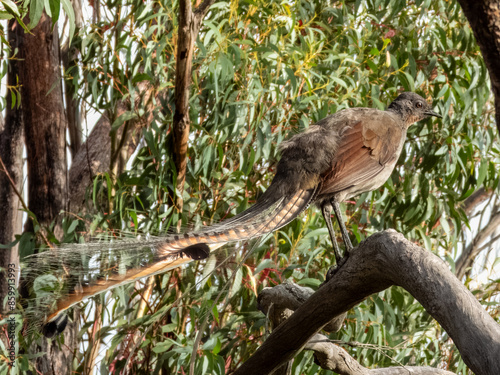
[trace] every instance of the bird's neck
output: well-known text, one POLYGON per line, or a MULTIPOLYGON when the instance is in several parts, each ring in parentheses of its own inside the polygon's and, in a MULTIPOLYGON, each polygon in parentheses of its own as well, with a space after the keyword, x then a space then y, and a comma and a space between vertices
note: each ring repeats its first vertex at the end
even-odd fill
POLYGON ((387 111, 388 111, 396 115, 400 118, 402 122, 405 126, 407 129, 414 121, 415 123, 415 117, 412 113, 411 111, 404 107, 399 105, 398 103, 391 103, 388 108, 387 111))

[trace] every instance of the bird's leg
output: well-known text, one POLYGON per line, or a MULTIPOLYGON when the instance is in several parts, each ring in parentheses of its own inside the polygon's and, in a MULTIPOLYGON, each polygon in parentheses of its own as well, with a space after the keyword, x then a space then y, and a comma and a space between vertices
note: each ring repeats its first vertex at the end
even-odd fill
POLYGON ((345 226, 340 209, 339 204, 335 199, 331 199, 331 204, 335 213, 338 222, 340 227, 343 239, 346 246, 346 250, 345 257, 346 259, 348 257, 349 253, 353 248, 353 246, 350 240, 349 235, 345 226))
POLYGON ((322 213, 328 229, 332 245, 333 245, 334 252, 337 264, 342 258, 339 247, 337 242, 335 233, 332 225, 331 216, 332 206, 329 202, 325 202, 321 207, 322 213))
POLYGON ((332 267, 327 271, 325 283, 329 281, 333 277, 337 271, 346 261, 349 255, 350 249, 351 251, 353 247, 351 242, 340 211, 339 203, 335 199, 331 199, 329 203, 322 204, 322 212, 328 227, 332 241, 334 247, 337 265, 332 267), (335 235, 331 221, 331 214, 332 208, 334 211, 341 230, 346 249, 344 256, 342 257, 340 253, 339 247, 336 240, 335 235))

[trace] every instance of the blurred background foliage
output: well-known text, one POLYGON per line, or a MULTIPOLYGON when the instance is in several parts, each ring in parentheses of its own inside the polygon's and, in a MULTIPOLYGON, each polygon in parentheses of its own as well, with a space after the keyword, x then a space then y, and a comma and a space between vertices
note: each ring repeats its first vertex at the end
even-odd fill
MULTIPOLYGON (((222 220, 248 208, 270 183, 279 156, 276 145, 331 113, 357 105, 383 109, 402 91, 415 91, 429 100, 444 119, 420 122, 410 128, 406 145, 390 180, 380 189, 346 203, 347 223, 355 245, 377 231, 392 228, 448 261, 452 270, 463 249, 472 244, 497 207, 499 148, 487 71, 472 33, 457 2, 440 0, 302 1, 241 0, 215 2, 206 17, 196 42, 190 101, 191 128, 188 169, 182 213, 173 211, 168 197, 177 182, 172 159, 171 125, 173 118, 178 3, 174 1, 102 0, 91 3, 94 13, 73 36, 72 47, 80 53, 77 63, 65 73, 85 107, 113 114, 119 100, 140 95, 139 84, 148 81, 159 97, 150 126, 142 130, 141 145, 123 173, 98 175, 88 193, 88 209, 79 218, 65 217, 65 241, 80 241, 83 237, 103 231, 162 234, 181 219, 184 227, 198 227, 222 220), (489 196, 488 204, 468 206, 468 197, 483 192, 489 196)), ((118 373, 127 365, 130 373, 188 373, 191 363, 196 374, 228 374, 249 357, 265 338, 266 318, 257 310, 256 292, 287 280, 316 289, 333 261, 326 227, 318 209, 310 208, 294 222, 266 238, 225 248, 206 260, 102 295, 81 305, 82 325, 74 368, 80 371, 96 365, 101 374, 118 373)), ((365 367, 383 367, 404 364, 430 365, 463 374, 469 373, 448 335, 405 290, 396 286, 371 297, 350 312, 342 330, 331 338, 371 345, 347 349, 365 367)), ((498 319, 494 266, 499 246, 492 240, 462 280, 476 292, 489 313, 498 319)), ((293 374, 316 374, 320 370, 309 353, 301 353, 294 362, 293 374)), ((112 119, 113 130, 146 113, 138 108, 112 119)))

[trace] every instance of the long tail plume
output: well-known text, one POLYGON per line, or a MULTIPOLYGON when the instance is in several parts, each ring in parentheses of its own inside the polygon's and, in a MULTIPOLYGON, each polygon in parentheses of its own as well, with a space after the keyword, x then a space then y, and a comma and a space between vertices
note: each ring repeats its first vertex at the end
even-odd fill
POLYGON ((32 283, 37 297, 26 310, 29 330, 43 325, 42 331, 46 336, 50 337, 62 331, 66 324, 66 319, 62 319, 60 314, 80 301, 119 286, 130 283, 142 278, 166 272, 196 259, 202 259, 208 256, 210 252, 229 242, 247 240, 277 230, 290 222, 307 207, 314 198, 317 188, 306 190, 300 190, 291 195, 274 199, 272 192, 268 190, 255 205, 235 217, 197 231, 163 237, 152 237, 123 240, 103 241, 69 245, 28 257, 27 262, 22 269, 24 279, 32 283))

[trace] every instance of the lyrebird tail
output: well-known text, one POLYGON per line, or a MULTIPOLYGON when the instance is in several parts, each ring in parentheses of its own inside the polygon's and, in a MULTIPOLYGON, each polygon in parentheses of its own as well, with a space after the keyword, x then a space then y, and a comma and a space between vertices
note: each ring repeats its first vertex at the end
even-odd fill
POLYGON ((119 286, 133 282, 139 279, 171 270, 189 262, 194 259, 202 259, 208 256, 210 252, 229 242, 246 240, 260 236, 278 229, 290 222, 308 206, 315 196, 317 188, 302 190, 276 198, 277 194, 270 188, 255 205, 230 219, 194 232, 144 239, 122 240, 70 245, 31 256, 23 271, 32 281, 39 276, 44 278, 39 286, 36 303, 28 309, 27 317, 31 326, 43 323, 43 333, 49 337, 61 332, 67 321, 60 317, 60 313, 86 298, 93 296, 119 286), (61 279, 65 280, 62 286, 61 279))

